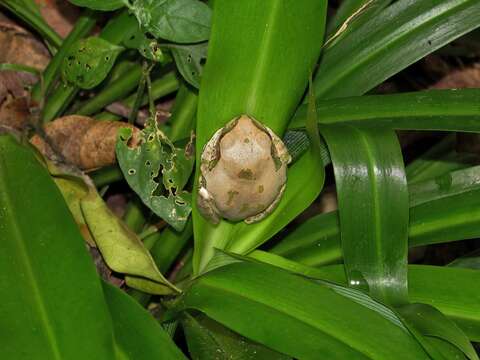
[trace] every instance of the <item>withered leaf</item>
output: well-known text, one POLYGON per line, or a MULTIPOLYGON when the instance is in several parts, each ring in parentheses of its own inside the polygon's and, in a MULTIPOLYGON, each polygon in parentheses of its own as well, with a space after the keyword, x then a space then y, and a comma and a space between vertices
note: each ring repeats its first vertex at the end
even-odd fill
POLYGON ((63 160, 84 170, 89 170, 106 166, 115 164, 115 146, 118 129, 127 127, 133 130, 133 142, 135 142, 136 136, 139 130, 131 125, 122 122, 106 121, 98 121, 86 116, 70 115, 55 120, 44 127, 46 139, 36 134, 31 140, 31 143, 37 147, 45 156, 58 160, 60 154, 63 160))

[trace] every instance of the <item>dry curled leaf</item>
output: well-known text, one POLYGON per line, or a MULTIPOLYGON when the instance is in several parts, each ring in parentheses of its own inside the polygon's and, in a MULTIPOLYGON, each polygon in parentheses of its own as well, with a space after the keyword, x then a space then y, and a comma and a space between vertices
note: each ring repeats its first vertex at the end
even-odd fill
POLYGON ((62 37, 66 37, 73 27, 80 14, 80 8, 73 5, 67 1, 63 0, 35 0, 35 2, 38 6, 42 16, 49 25, 62 37))
POLYGON ((460 69, 451 72, 445 76, 431 87, 434 89, 447 89, 470 88, 480 88, 480 64, 473 65, 475 66, 460 69))
POLYGON ((46 125, 44 129, 45 133, 45 139, 38 135, 36 135, 31 139, 31 143, 37 147, 41 153, 50 158, 57 160, 62 160, 72 164, 84 170, 89 170, 105 166, 111 165, 115 163, 115 147, 118 129, 124 127, 132 128, 134 133, 133 143, 136 142, 137 134, 139 130, 131 125, 122 122, 104 121, 98 121, 86 116, 70 115, 58 119, 46 125))
POLYGON ((40 70, 44 69, 50 60, 50 56, 48 51, 44 44, 23 28, 6 20, 0 20, 0 63, 9 63, 26 65, 40 70))
POLYGON ((18 130, 22 130, 29 124, 30 118, 30 99, 28 91, 26 87, 35 83, 37 78, 31 74, 23 72, 5 71, 0 71, 0 125, 18 130))

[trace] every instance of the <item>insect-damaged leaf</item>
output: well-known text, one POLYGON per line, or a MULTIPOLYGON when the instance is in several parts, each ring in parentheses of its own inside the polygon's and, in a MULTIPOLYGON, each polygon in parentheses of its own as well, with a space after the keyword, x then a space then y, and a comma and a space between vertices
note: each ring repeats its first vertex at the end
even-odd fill
POLYGON ((206 60, 208 44, 207 42, 199 44, 191 45, 176 45, 171 47, 172 54, 178 69, 186 81, 198 89, 200 84, 200 79, 203 68, 203 62, 206 60))
POLYGON ((97 37, 91 37, 82 39, 75 43, 66 55, 62 65, 62 75, 65 80, 84 89, 91 89, 103 81, 110 71, 117 57, 123 49, 123 47, 117 46, 97 37))
POLYGON ((176 148, 172 143, 159 129, 155 121, 149 121, 148 125, 142 132, 140 138, 140 145, 134 148, 129 148, 128 143, 132 135, 131 129, 125 128, 120 129, 116 147, 117 158, 122 171, 130 187, 139 195, 142 200, 153 212, 179 231, 183 229, 185 225, 191 210, 191 194, 183 190, 190 176, 193 166, 194 159, 193 146, 190 142, 185 149, 176 148))

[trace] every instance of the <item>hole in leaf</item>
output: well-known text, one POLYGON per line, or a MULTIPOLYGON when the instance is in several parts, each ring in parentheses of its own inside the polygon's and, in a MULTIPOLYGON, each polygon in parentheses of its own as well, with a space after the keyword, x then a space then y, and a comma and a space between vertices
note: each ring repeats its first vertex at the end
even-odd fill
POLYGON ((107 61, 111 58, 108 56, 106 56, 105 59, 107 61))
POLYGON ((182 200, 178 199, 174 199, 176 200, 174 201, 177 205, 182 206, 186 205, 186 203, 182 200))
POLYGON ((187 62, 190 63, 191 63, 192 59, 192 57, 193 56, 189 55, 187 57, 187 62))
POLYGON ((145 163, 145 165, 149 167, 150 165, 151 167, 151 161, 149 160, 148 159, 145 163))
POLYGON ((149 134, 147 141, 149 142, 153 141, 155 137, 154 134, 149 134))
POLYGON ((206 58, 201 58, 199 62, 201 66, 205 65, 206 61, 206 58))
POLYGON ((135 175, 136 174, 136 170, 134 169, 129 169, 128 172, 129 175, 135 175))

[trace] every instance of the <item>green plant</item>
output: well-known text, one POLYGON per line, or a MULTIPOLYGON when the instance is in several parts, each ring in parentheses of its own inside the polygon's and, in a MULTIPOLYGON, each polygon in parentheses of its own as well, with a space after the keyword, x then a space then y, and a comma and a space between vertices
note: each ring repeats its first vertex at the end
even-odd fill
POLYGON ((117 100, 130 111, 126 116, 133 123, 142 105, 148 107, 147 127, 137 134, 128 127, 119 131, 116 148, 119 167, 105 168, 86 174, 43 159, 20 134, 0 134, 0 348, 5 359, 141 359, 210 358, 309 359, 478 359, 473 343, 480 342, 480 277, 478 252, 445 266, 408 263, 408 248, 479 238, 479 169, 474 160, 457 157, 452 134, 405 167, 402 152, 395 130, 433 130, 455 132, 480 132, 480 90, 441 90, 386 95, 366 94, 402 69, 479 27, 480 3, 476 0, 343 0, 335 15, 327 19, 327 0, 217 0, 206 3, 196 0, 70 0, 86 9, 67 38, 61 41, 38 15, 32 2, 3 0, 0 4, 38 31, 57 50, 31 97, 42 104, 41 121, 46 124, 62 114, 94 115, 98 119, 121 120, 105 108, 117 100), (202 150, 214 133, 241 114, 248 114, 282 138, 292 156, 284 192, 273 212, 254 224, 221 220, 216 225, 204 218, 196 205, 202 150), (289 226, 320 194, 326 180, 336 185, 339 211, 317 214, 296 227, 289 226), (135 192, 123 221, 111 213, 101 196, 110 183, 122 181, 135 192), (107 267, 121 277, 126 293, 98 276, 81 237, 100 250, 107 267), (157 124, 155 101, 177 91, 169 123, 157 124), (114 11, 98 36, 86 37, 103 11, 114 11), (78 96, 80 88, 94 97, 78 96), (324 170, 331 162, 334 176, 324 170), (138 135, 141 146, 131 146, 138 135), (165 226, 161 231, 155 225, 161 220, 165 226), (187 346, 181 347, 183 333, 187 346))

